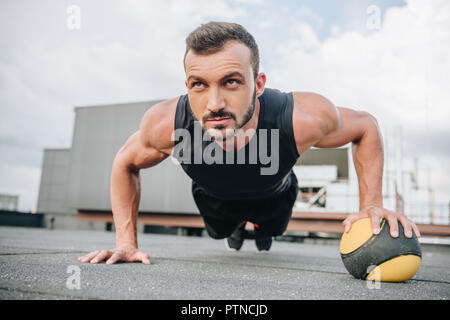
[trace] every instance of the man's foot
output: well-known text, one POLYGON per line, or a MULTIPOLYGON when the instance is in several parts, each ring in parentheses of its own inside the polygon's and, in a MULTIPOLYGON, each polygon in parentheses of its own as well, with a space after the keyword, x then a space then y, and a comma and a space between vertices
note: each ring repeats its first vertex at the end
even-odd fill
POLYGON ((231 251, 236 251, 240 250, 243 244, 244 240, 245 232, 245 228, 246 222, 243 222, 243 223, 239 225, 229 237, 225 239, 225 243, 228 250, 231 251))
POLYGON ((262 236, 258 235, 260 228, 257 224, 254 224, 255 230, 255 243, 258 251, 261 252, 266 252, 270 250, 272 243, 272 237, 270 236, 262 236))
POLYGON ((258 251, 261 252, 266 252, 270 250, 272 243, 272 237, 263 237, 261 238, 255 238, 255 243, 258 251))

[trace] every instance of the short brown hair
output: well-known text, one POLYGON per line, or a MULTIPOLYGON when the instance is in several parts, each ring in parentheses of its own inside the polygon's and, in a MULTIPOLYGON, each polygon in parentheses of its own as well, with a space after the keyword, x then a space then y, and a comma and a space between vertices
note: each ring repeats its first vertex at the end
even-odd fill
POLYGON ((259 52, 258 47, 254 38, 244 27, 236 23, 220 22, 212 21, 206 24, 203 24, 190 33, 186 39, 186 49, 183 61, 184 64, 188 51, 192 49, 197 54, 204 54, 206 55, 216 53, 222 49, 226 41, 231 40, 237 40, 245 44, 251 50, 251 63, 255 80, 259 72, 259 52))

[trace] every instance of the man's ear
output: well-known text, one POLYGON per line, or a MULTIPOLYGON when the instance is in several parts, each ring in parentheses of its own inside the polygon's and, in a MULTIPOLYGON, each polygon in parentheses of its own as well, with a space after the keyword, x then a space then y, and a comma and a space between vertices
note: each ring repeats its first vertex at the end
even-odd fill
POLYGON ((266 80, 266 75, 263 73, 259 73, 256 79, 255 78, 256 92, 256 96, 257 98, 263 94, 265 86, 266 80))

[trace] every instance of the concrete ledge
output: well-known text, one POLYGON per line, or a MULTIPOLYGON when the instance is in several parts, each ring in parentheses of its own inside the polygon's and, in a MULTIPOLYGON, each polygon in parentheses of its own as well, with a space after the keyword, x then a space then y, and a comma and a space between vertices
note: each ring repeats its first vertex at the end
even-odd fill
POLYGON ((25 212, 0 210, 0 225, 7 226, 35 227, 44 227, 44 215, 41 213, 33 213, 35 214, 25 212))
MULTIPOLYGON (((293 212, 292 217, 288 225, 287 231, 295 231, 320 232, 342 234, 344 230, 341 222, 349 215, 344 213, 305 212, 293 212)), ((197 214, 153 213, 143 212, 138 214, 138 223, 148 225, 157 225, 169 227, 181 227, 204 228, 204 223, 201 216, 197 214)), ((422 236, 446 237, 450 237, 450 226, 444 225, 417 224, 422 236)), ((113 222, 112 212, 79 211, 77 217, 80 221, 113 222)), ((246 230, 252 230, 251 224, 247 224, 246 230)))

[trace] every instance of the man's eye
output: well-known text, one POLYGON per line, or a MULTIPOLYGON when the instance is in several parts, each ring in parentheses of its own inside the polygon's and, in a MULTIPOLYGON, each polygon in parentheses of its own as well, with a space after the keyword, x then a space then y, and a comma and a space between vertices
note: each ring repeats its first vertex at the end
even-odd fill
POLYGON ((227 79, 227 84, 233 85, 238 83, 238 81, 234 79, 229 79, 228 81, 227 79))
POLYGON ((197 87, 198 88, 202 85, 204 85, 200 82, 195 82, 191 85, 194 87, 197 87))

